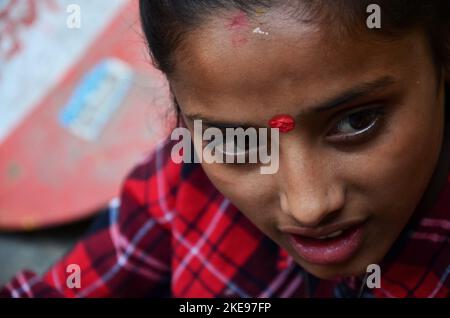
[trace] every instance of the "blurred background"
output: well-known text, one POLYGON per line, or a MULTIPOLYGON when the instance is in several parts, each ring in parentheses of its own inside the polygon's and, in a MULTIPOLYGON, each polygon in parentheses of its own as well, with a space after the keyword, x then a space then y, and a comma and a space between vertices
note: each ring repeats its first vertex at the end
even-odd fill
POLYGON ((172 124, 170 116, 168 86, 161 73, 152 67, 140 28, 136 0, 0 0, 0 287, 19 270, 27 268, 41 274, 57 259, 62 256, 89 227, 94 217, 106 209, 108 202, 119 195, 121 183, 134 164, 149 154, 166 135, 172 124))

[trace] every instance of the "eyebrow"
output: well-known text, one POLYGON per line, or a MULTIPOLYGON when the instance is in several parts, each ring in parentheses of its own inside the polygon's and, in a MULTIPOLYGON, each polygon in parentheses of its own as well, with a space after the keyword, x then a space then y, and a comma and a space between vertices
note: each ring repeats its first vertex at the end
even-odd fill
MULTIPOLYGON (((326 101, 302 111, 294 116, 297 118, 309 114, 314 114, 321 113, 341 107, 373 93, 380 90, 389 87, 397 81, 391 76, 385 76, 375 80, 360 84, 326 101)), ((199 113, 195 113, 191 114, 185 114, 185 117, 191 120, 201 120, 209 125, 221 128, 251 127, 255 127, 259 126, 248 122, 223 122, 208 118, 199 113)))

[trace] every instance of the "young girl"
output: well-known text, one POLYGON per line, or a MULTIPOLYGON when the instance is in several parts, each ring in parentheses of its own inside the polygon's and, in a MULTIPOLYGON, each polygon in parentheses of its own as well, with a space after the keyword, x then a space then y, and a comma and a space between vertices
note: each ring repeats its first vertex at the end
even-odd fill
POLYGON ((449 80, 450 4, 448 0, 420 1, 340 1, 212 0, 160 1, 140 0, 140 9, 142 24, 154 62, 168 78, 181 124, 194 134, 194 120, 202 120, 203 128, 280 127, 278 170, 272 174, 260 174, 261 163, 175 163, 171 155, 175 141, 162 143, 150 158, 136 167, 125 182, 119 205, 112 205, 109 215, 101 217, 93 231, 40 279, 30 272, 23 272, 3 288, 3 295, 15 297, 52 296, 83 297, 395 297, 450 297, 450 183, 449 179, 450 139, 446 108, 450 106, 446 89, 449 80), (80 287, 67 284, 72 263, 80 267, 80 287), (370 275, 373 284, 365 283, 370 275))

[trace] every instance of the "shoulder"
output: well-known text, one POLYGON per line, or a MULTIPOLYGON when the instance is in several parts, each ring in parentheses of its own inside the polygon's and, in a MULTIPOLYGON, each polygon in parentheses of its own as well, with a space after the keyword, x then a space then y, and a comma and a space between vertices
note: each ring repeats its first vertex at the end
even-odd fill
POLYGON ((176 211, 179 213, 184 209, 179 209, 187 204, 194 206, 210 196, 217 195, 218 193, 214 186, 209 181, 200 164, 190 163, 175 163, 171 158, 171 153, 175 142, 170 140, 167 140, 157 145, 155 149, 133 168, 124 180, 120 197, 120 210, 121 218, 129 218, 138 213, 145 212, 146 216, 150 216, 157 222, 164 225, 170 223, 176 211))

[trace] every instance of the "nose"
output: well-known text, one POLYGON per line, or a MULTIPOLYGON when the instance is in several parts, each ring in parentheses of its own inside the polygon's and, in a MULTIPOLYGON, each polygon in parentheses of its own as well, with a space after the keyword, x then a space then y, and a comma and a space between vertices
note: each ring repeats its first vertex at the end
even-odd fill
POLYGON ((292 150, 280 156, 280 165, 278 173, 279 193, 281 210, 295 219, 300 226, 309 227, 315 227, 324 222, 325 220, 334 216, 344 207, 346 194, 345 187, 341 184, 336 176, 336 170, 330 165, 330 161, 325 158, 318 159, 311 155, 305 154, 305 152, 292 150))

